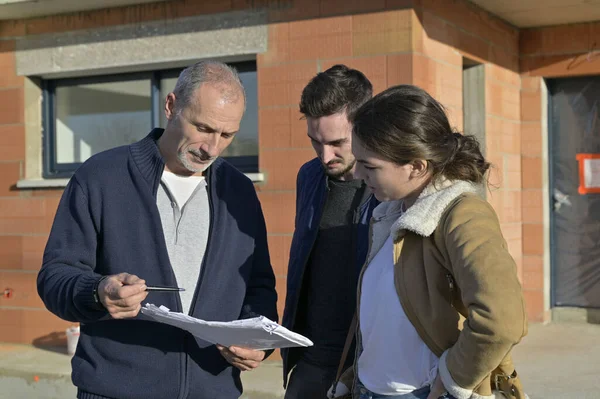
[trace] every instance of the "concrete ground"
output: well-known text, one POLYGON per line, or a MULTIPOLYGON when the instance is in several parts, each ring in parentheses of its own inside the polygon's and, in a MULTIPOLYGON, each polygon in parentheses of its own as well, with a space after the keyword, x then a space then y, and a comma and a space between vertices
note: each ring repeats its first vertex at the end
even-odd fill
MULTIPOLYGON (((600 398, 600 379, 598 375, 600 368, 600 326, 587 324, 557 324, 531 325, 529 334, 514 352, 514 357, 526 391, 531 399, 585 399, 600 398)), ((75 390, 70 381, 70 358, 60 350, 52 351, 24 345, 0 344, 0 399, 62 399, 75 397, 75 390)), ((283 390, 281 386, 282 371, 279 362, 268 362, 255 371, 243 373, 245 392, 241 399, 279 399, 283 397, 283 390)))

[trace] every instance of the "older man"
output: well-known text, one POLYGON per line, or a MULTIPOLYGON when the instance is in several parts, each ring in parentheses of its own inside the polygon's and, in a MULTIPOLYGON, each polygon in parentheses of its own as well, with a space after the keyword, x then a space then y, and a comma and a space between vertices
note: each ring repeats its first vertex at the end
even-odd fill
POLYGON ((265 222, 252 182, 219 156, 236 136, 245 107, 245 93, 237 73, 227 65, 217 62, 200 62, 182 71, 174 90, 166 97, 165 113, 168 121, 166 129, 155 129, 139 142, 100 153, 83 164, 72 178, 59 205, 38 278, 38 291, 48 309, 63 319, 81 323, 81 336, 73 362, 73 379, 80 399, 125 398, 155 399, 176 398, 238 398, 241 393, 240 371, 257 367, 266 353, 235 347, 217 347, 174 327, 150 321, 139 314, 143 301, 152 302, 205 320, 226 321, 261 315, 277 320, 275 281, 268 253, 265 222), (146 291, 147 284, 185 287, 183 294, 146 291))

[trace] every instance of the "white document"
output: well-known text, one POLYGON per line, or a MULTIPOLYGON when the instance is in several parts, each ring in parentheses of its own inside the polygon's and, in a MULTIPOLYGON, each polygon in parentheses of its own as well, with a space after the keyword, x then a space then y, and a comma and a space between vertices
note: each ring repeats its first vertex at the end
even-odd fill
POLYGON ((140 310, 143 314, 148 316, 155 321, 171 325, 187 331, 193 335, 208 342, 225 346, 237 346, 260 350, 293 347, 305 347, 312 346, 313 342, 301 335, 291 331, 263 316, 247 319, 224 322, 205 321, 177 312, 172 312, 167 308, 163 306, 158 307, 152 304, 147 304, 140 310))

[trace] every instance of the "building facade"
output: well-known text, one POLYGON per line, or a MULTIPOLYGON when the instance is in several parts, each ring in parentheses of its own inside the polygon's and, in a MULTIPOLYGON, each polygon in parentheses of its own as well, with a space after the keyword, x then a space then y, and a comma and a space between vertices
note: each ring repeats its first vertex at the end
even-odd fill
POLYGON ((529 319, 533 322, 569 317, 594 321, 600 300, 600 256, 592 256, 600 243, 600 206, 594 192, 600 171, 594 155, 600 152, 599 98, 600 94, 600 21, 600 6, 581 0, 569 0, 556 7, 539 0, 508 1, 426 0, 180 0, 162 1, 116 0, 104 2, 105 9, 88 9, 65 0, 32 2, 21 0, 0 4, 0 295, 0 341, 45 345, 64 339, 64 330, 70 325, 46 311, 36 292, 36 280, 45 244, 62 191, 74 169, 97 151, 139 140, 153 127, 163 125, 162 103, 182 67, 208 57, 233 63, 240 71, 248 92, 248 108, 240 136, 226 156, 253 179, 265 212, 272 262, 277 278, 280 313, 285 299, 286 269, 294 223, 296 173, 302 164, 315 156, 297 108, 302 88, 318 72, 340 62, 361 70, 371 79, 376 93, 396 84, 415 84, 425 89, 447 107, 453 125, 463 132, 478 135, 494 168, 486 196, 497 212, 524 289, 529 319))

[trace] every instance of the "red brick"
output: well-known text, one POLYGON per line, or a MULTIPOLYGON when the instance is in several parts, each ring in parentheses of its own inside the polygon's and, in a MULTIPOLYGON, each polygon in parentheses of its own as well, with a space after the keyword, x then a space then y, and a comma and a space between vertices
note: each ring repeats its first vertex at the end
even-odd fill
POLYGON ((0 23, 0 38, 4 37, 25 36, 25 24, 23 20, 2 20, 0 23))
POLYGON ((9 196, 18 196, 19 192, 16 188, 16 182, 20 179, 21 175, 21 162, 7 162, 5 163, 0 163, 0 197, 9 196))
MULTIPOLYGON (((521 223, 502 223, 501 226, 503 235, 506 240, 520 240, 522 237, 522 227, 521 223)), ((521 250, 519 248, 519 253, 521 250)))
POLYGON ((0 219, 0 235, 7 235, 46 234, 50 233, 51 221, 45 218, 10 218, 4 217, 0 219))
POLYGON ((542 159, 537 157, 522 157, 522 185, 523 189, 542 189, 542 159))
POLYGON ((277 192, 261 191, 258 195, 262 205, 267 226, 267 231, 272 234, 292 234, 294 229, 295 209, 295 191, 283 192, 277 192))
POLYGON ((485 40, 506 48, 518 49, 518 44, 519 32, 517 28, 511 26, 497 17, 469 2, 463 1, 420 0, 422 8, 436 15, 468 32, 485 40))
POLYGON ((543 223, 543 192, 540 190, 525 190, 522 192, 523 210, 523 223, 543 223))
MULTIPOLYGON (((110 26, 139 23, 156 20, 164 19, 166 15, 166 2, 155 2, 153 3, 141 4, 115 8, 109 8, 57 15, 40 17, 28 19, 25 27, 27 35, 37 35, 41 34, 101 28, 110 26)), ((183 3, 177 2, 181 7, 183 3)))
POLYGON ((425 11, 422 18, 424 36, 423 39, 423 52, 424 54, 437 60, 447 62, 453 65, 462 66, 462 56, 457 50, 459 43, 459 33, 456 28, 448 24, 442 19, 432 13, 425 11))
POLYGON ((298 104, 300 100, 300 96, 303 89, 309 81, 316 73, 316 62, 304 62, 300 63, 268 67, 258 68, 258 76, 259 106, 271 106, 294 105, 298 104))
POLYGON ((391 55, 387 56, 387 87, 403 84, 412 84, 413 66, 413 54, 400 54, 398 55, 391 55))
POLYGON ((531 157, 541 157, 543 150, 542 130, 540 122, 523 122, 521 125, 521 148, 522 154, 531 157))
POLYGON ((524 295, 527 314, 529 322, 539 322, 543 321, 544 307, 544 296, 543 291, 524 291, 524 295))
POLYGON ((293 148, 312 148, 311 143, 307 136, 307 124, 306 120, 297 108, 291 110, 290 117, 291 139, 293 148))
POLYGON ((322 69, 325 70, 338 63, 342 63, 351 68, 357 69, 366 75, 373 85, 374 94, 384 90, 387 88, 387 60, 385 56, 377 56, 373 57, 352 58, 341 60, 326 60, 322 62, 322 69))
POLYGON ((488 115, 486 119, 486 141, 490 140, 494 142, 493 146, 488 147, 498 152, 516 155, 521 153, 520 123, 515 122, 494 116, 488 115))
POLYGON ((270 148, 289 148, 291 145, 291 140, 290 115, 293 108, 288 107, 276 108, 263 108, 259 109, 259 145, 262 150, 270 148))
POLYGON ((544 286, 544 274, 543 270, 539 271, 523 271, 523 279, 522 286, 523 284, 523 289, 528 290, 533 290, 543 292, 544 286))
POLYGON ((46 214, 44 199, 38 199, 30 198, 32 199, 20 198, 0 198, 0 217, 13 218, 29 218, 44 217, 46 214))
MULTIPOLYGON (((200 1, 194 0, 182 0, 184 1, 166 2, 166 8, 165 12, 166 18, 183 18, 196 15, 201 15, 217 13, 224 13, 232 10, 232 2, 224 0, 204 0, 200 1)), ((233 3, 238 3, 241 1, 233 1, 233 3)))
POLYGON ((288 263, 292 236, 290 235, 269 235, 268 238, 269 250, 275 275, 279 278, 287 276, 288 263))
MULTIPOLYGON (((18 270, 22 268, 22 264, 23 244, 22 237, 18 236, 0 236, 0 269, 7 269, 18 270)), ((4 289, 0 285, 0 290, 4 289)))
POLYGON ((3 104, 0 108, 0 125, 5 124, 19 124, 24 122, 24 103, 23 88, 13 88, 11 89, 0 90, 0 104, 3 104))
POLYGON ((488 51, 487 59, 489 63, 496 65, 498 67, 517 74, 520 72, 519 67, 519 58, 518 49, 509 50, 496 46, 489 46, 488 51))
POLYGON ((352 33, 344 33, 342 34, 337 34, 301 37, 302 38, 290 39, 289 48, 290 46, 289 57, 290 61, 300 61, 321 59, 330 58, 338 58, 351 56, 353 48, 352 33))
POLYGON ((520 33, 519 44, 519 50, 522 55, 529 55, 538 54, 542 52, 543 44, 544 28, 531 28, 529 29, 521 29, 520 33))
POLYGON ((45 247, 48 239, 47 234, 42 236, 22 236, 22 269, 27 270, 39 270, 42 263, 42 259, 45 247))
POLYGON ((61 197, 65 189, 61 188, 48 188, 46 189, 33 189, 29 191, 33 197, 61 197))
MULTIPOLYGON (((0 145, 0 161, 23 161, 25 158, 25 127, 21 124, 16 125, 0 125, 0 140, 2 141, 2 145, 0 145)), ((0 115, 3 113, 0 110, 0 115)))
POLYGON ((518 62, 516 63, 517 71, 513 70, 489 63, 485 65, 485 74, 486 79, 491 79, 516 88, 519 89, 521 88, 521 77, 518 71, 518 62))
POLYGON ((544 224, 527 224, 523 224, 523 255, 544 255, 544 224))
POLYGON ((294 39, 338 34, 352 33, 353 27, 353 16, 342 16, 338 17, 321 18, 303 21, 295 21, 289 23, 289 38, 294 39))
POLYGON ((267 150, 261 152, 260 161, 260 170, 267 174, 267 181, 262 185, 262 190, 296 190, 296 179, 299 168, 306 162, 315 157, 313 149, 287 149, 285 150, 267 150))
POLYGON ((486 102, 486 112, 495 116, 515 121, 519 121, 521 112, 520 108, 519 89, 501 84, 498 83, 492 80, 486 80, 485 84, 486 102))
POLYGON ((0 89, 5 88, 9 88, 22 87, 24 83, 24 77, 16 75, 14 67, 0 67, 0 89))
POLYGON ((521 84, 522 90, 526 91, 530 91, 539 92, 540 90, 541 84, 543 80, 539 77, 530 77, 521 75, 521 84))
POLYGON ((15 62, 14 53, 16 49, 16 44, 14 40, 0 40, 0 66, 5 67, 12 66, 15 62))
POLYGON ((320 2, 320 15, 322 16, 341 15, 356 14, 376 11, 385 9, 386 4, 386 0, 373 0, 369 1, 359 0, 328 0, 320 2))
POLYGON ((544 260, 543 256, 528 255, 523 257, 523 267, 525 271, 540 271, 540 272, 544 270, 544 260))
POLYGON ((25 310, 0 308, 0 341, 27 344, 35 344, 47 342, 53 336, 59 335, 65 331, 68 327, 75 324, 62 320, 47 311, 41 310, 25 310))
POLYGON ((527 73, 531 78, 532 76, 550 78, 554 77, 575 76, 596 75, 600 69, 600 54, 596 53, 588 58, 588 51, 587 53, 570 56, 563 55, 527 57, 521 57, 520 67, 522 73, 527 73))
POLYGON ((289 35, 289 23, 281 23, 279 24, 270 24, 268 28, 268 48, 266 52, 257 55, 257 63, 259 68, 265 66, 273 65, 289 61, 290 52, 289 35))
POLYGON ((523 122, 528 121, 540 121, 542 116, 541 111, 542 102, 540 93, 534 92, 525 91, 521 91, 521 119, 523 122))
POLYGON ((285 277, 277 277, 276 280, 276 290, 278 295, 277 306, 278 313, 280 320, 283 315, 285 305, 287 280, 285 277))
POLYGON ((508 223, 512 223, 521 222, 522 218, 521 191, 513 191, 505 190, 503 193, 503 212, 502 210, 503 217, 502 222, 508 223))
POLYGON ((542 37, 542 47, 538 50, 544 54, 558 54, 582 52, 588 52, 592 45, 590 34, 591 33, 590 24, 584 23, 580 24, 559 25, 541 29, 542 37))
POLYGON ((0 295, 0 307, 4 306, 21 307, 44 309, 44 305, 39 297, 37 293, 37 286, 36 282, 37 278, 37 273, 22 272, 0 271, 0 281, 4 285, 0 286, 0 291, 8 288, 12 290, 12 294, 10 298, 5 298, 0 295))

